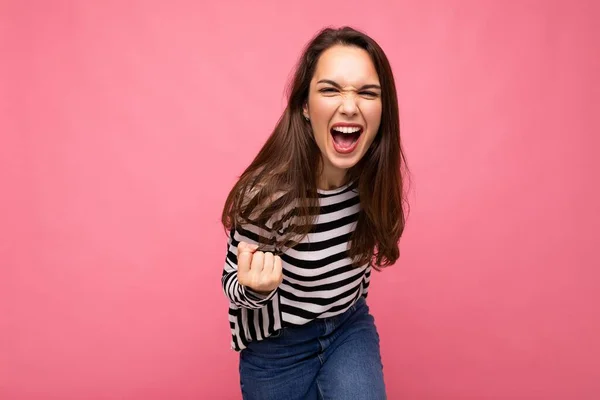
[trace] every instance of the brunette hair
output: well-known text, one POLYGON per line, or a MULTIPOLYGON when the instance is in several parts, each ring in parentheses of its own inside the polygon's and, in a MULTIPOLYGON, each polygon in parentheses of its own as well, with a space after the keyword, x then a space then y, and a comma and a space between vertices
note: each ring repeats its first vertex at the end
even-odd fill
POLYGON ((321 154, 314 138, 310 124, 303 116, 303 105, 307 102, 310 83, 315 71, 318 59, 324 51, 335 45, 355 46, 365 50, 370 56, 379 78, 381 89, 382 113, 379 129, 370 147, 358 163, 348 171, 349 181, 355 184, 359 194, 361 208, 355 230, 352 235, 348 252, 355 266, 370 262, 376 270, 394 264, 399 257, 399 241, 405 226, 407 208, 405 185, 408 171, 400 139, 399 113, 395 82, 389 62, 382 48, 371 38, 364 33, 350 27, 343 27, 339 29, 324 28, 306 46, 299 60, 287 91, 288 101, 287 106, 271 134, 257 155, 241 176, 228 195, 222 214, 222 225, 229 231, 250 222, 258 226, 278 231, 278 235, 268 243, 261 243, 260 249, 270 248, 277 253, 300 242, 312 229, 319 209, 317 179, 322 169, 321 154))

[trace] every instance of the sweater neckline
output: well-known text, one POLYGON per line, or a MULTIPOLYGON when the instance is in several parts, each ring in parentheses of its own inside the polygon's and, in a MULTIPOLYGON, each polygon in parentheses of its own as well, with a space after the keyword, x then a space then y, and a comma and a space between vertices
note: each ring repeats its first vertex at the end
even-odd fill
POLYGON ((346 184, 340 187, 332 189, 318 189, 317 187, 317 191, 319 194, 326 195, 332 195, 340 193, 344 191, 352 185, 356 181, 351 181, 346 184))

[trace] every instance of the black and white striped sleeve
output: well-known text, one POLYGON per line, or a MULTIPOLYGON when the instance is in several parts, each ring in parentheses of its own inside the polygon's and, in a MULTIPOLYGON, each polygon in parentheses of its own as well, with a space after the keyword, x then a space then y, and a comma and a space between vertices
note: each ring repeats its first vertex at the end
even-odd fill
POLYGON ((239 242, 243 241, 250 244, 258 244, 260 242, 272 243, 274 239, 274 234, 265 227, 261 228, 248 224, 231 230, 227 245, 227 252, 222 277, 222 287, 225 295, 232 303, 239 307, 253 309, 257 309, 265 306, 273 297, 277 293, 277 288, 265 296, 255 292, 249 288, 239 284, 237 277, 237 247, 239 242))

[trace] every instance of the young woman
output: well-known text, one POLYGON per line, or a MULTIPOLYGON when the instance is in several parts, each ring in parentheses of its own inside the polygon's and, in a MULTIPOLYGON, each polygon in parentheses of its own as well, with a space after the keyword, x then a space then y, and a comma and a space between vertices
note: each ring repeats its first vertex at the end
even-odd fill
POLYGON ((386 399, 378 333, 366 302, 372 268, 377 270, 395 263, 399 256, 398 243, 405 225, 403 178, 406 170, 400 139, 397 97, 393 75, 387 58, 378 43, 363 33, 347 27, 339 29, 324 29, 316 35, 303 52, 290 87, 288 105, 270 137, 228 195, 221 220, 229 233, 228 250, 222 278, 223 289, 230 302, 229 313, 233 349, 240 352, 240 380, 244 399, 386 399))

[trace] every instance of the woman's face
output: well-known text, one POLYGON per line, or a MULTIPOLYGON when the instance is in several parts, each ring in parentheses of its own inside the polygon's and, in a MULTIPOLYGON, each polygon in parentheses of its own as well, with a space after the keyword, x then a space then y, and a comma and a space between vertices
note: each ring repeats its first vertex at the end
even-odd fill
POLYGON ((335 188, 344 184, 347 170, 355 165, 365 154, 377 134, 381 119, 382 108, 380 83, 377 73, 369 55, 365 50, 357 47, 336 45, 323 52, 318 61, 315 72, 310 84, 308 100, 304 108, 304 115, 309 118, 316 142, 321 152, 324 164, 323 172, 319 180, 319 187, 323 189, 335 188))

